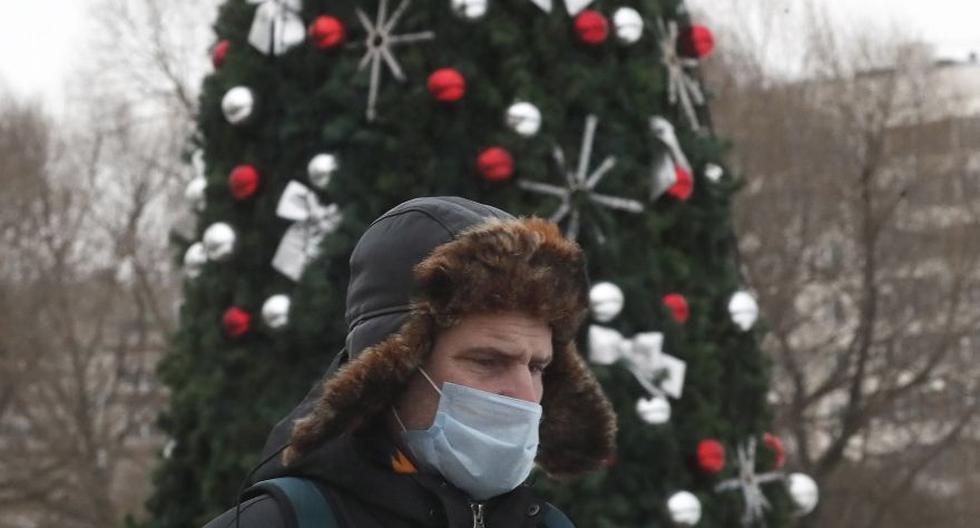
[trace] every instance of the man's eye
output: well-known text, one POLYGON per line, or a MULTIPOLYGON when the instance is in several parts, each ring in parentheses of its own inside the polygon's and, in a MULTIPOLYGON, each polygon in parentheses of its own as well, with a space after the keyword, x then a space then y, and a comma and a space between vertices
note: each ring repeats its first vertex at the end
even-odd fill
POLYGON ((497 364, 497 360, 490 358, 474 358, 472 361, 483 367, 491 367, 497 364))
POLYGON ((543 373, 546 369, 548 365, 542 364, 536 364, 530 366, 530 370, 534 373, 543 373))

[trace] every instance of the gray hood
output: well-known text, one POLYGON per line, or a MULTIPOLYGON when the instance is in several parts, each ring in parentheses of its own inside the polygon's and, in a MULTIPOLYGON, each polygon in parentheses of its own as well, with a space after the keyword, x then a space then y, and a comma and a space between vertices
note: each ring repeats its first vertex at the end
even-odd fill
POLYGON ((390 210, 370 225, 354 249, 350 261, 350 279, 347 295, 346 321, 347 325, 346 352, 351 359, 365 349, 379 343, 399 329, 410 313, 410 301, 413 294, 413 269, 437 247, 453 239, 462 232, 491 218, 513 220, 513 216, 497 208, 458 197, 424 197, 405 202, 390 210))

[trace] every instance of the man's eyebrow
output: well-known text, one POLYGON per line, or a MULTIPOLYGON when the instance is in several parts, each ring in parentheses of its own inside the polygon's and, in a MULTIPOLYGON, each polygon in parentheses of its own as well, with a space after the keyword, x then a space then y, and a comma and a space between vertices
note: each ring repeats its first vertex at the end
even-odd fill
POLYGON ((487 353, 506 356, 510 357, 519 355, 519 353, 513 353, 492 345, 476 345, 474 346, 467 347, 461 350, 462 353, 487 353))
MULTIPOLYGON (((477 345, 462 349, 460 352, 464 354, 473 353, 493 354, 503 356, 510 358, 516 358, 522 355, 520 352, 515 353, 490 345, 477 345)), ((553 360, 553 354, 549 352, 546 358, 539 360, 532 358, 532 361, 537 361, 549 363, 553 360)))

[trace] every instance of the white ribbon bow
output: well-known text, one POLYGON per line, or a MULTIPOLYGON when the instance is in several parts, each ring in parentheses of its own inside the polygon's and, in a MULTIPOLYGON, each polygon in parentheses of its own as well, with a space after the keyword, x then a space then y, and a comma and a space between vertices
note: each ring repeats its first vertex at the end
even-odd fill
POLYGON ((283 193, 277 207, 277 215, 282 218, 296 222, 283 235, 272 262, 272 266, 281 273, 295 281, 299 279, 309 262, 318 256, 320 243, 325 236, 333 232, 338 228, 343 216, 336 204, 323 206, 314 192, 304 185, 295 181, 290 181, 283 193))
POLYGON ((677 400, 682 394, 686 369, 685 362, 662 351, 663 334, 656 332, 640 333, 631 338, 625 338, 616 330, 592 324, 589 330, 589 350, 590 360, 596 364, 609 365, 621 359, 626 359, 630 370, 642 386, 653 396, 669 395, 677 400))
POLYGON ((654 200, 673 186, 677 181, 677 171, 685 171, 689 177, 693 178, 693 172, 690 163, 681 148, 673 125, 666 119, 660 116, 652 116, 650 120, 650 127, 655 137, 667 147, 669 155, 660 157, 653 170, 651 181, 650 199, 654 200))
POLYGON ((284 54, 292 48, 304 42, 306 35, 306 28, 299 14, 302 9, 302 0, 246 0, 251 4, 260 4, 256 10, 248 38, 249 43, 266 55, 272 54, 278 56, 284 54))
MULTIPOLYGON (((574 16, 576 15, 594 1, 592 0, 564 0, 565 7, 569 15, 574 16)), ((550 13, 553 5, 553 0, 530 0, 537 6, 544 11, 550 13)))

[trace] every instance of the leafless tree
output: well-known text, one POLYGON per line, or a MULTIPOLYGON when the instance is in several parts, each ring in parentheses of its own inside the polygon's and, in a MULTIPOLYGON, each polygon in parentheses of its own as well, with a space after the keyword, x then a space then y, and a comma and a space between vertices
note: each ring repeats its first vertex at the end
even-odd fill
POLYGON ((200 82, 206 68, 209 46, 214 38, 209 25, 214 19, 219 0, 97 0, 92 7, 90 60, 84 69, 98 76, 97 82, 82 91, 83 98, 102 97, 139 107, 144 120, 167 120, 189 125, 195 117, 200 82))
POLYGON ((18 103, 12 95, 0 99, 0 189, 0 374, 0 528, 32 526, 105 527, 116 525, 125 513, 137 513, 148 490, 149 472, 163 442, 152 426, 165 396, 154 380, 155 367, 174 324, 177 279, 167 241, 175 212, 184 207, 179 198, 190 171, 185 162, 196 106, 197 89, 207 60, 208 25, 217 2, 104 0, 96 4, 91 21, 94 39, 81 50, 82 61, 69 91, 68 115, 48 117, 38 104, 18 103))
POLYGON ((964 128, 975 129, 977 120, 960 116, 956 87, 919 44, 873 34, 856 35, 813 10, 808 17, 799 78, 788 79, 760 60, 753 39, 743 34, 731 43, 749 43, 723 54, 712 66, 713 83, 719 96, 713 107, 720 132, 735 141, 734 161, 746 180, 735 210, 746 279, 758 294, 767 324, 764 347, 774 360, 773 398, 778 404, 778 427, 787 436, 799 467, 820 482, 827 507, 806 522, 812 525, 892 527, 911 521, 896 514, 897 505, 937 483, 949 483, 951 476, 937 473, 938 461, 977 434, 975 346, 980 278, 976 272, 980 246, 974 234, 980 221, 980 194, 968 161, 976 145, 963 144, 964 128), (854 489, 860 480, 869 486, 854 489))
POLYGON ((162 394, 149 385, 155 359, 161 353, 162 337, 171 320, 167 287, 169 272, 144 231, 152 228, 152 210, 161 197, 153 170, 122 156, 122 137, 109 137, 96 130, 72 135, 54 134, 50 120, 35 109, 12 105, 0 111, 0 143, 3 150, 4 201, 15 208, 4 207, 0 301, 5 316, 0 337, 0 501, 0 526, 49 525, 92 527, 112 526, 127 505, 120 491, 139 487, 119 480, 124 470, 148 449, 152 422, 162 394), (129 178, 119 176, 125 168, 129 178))

